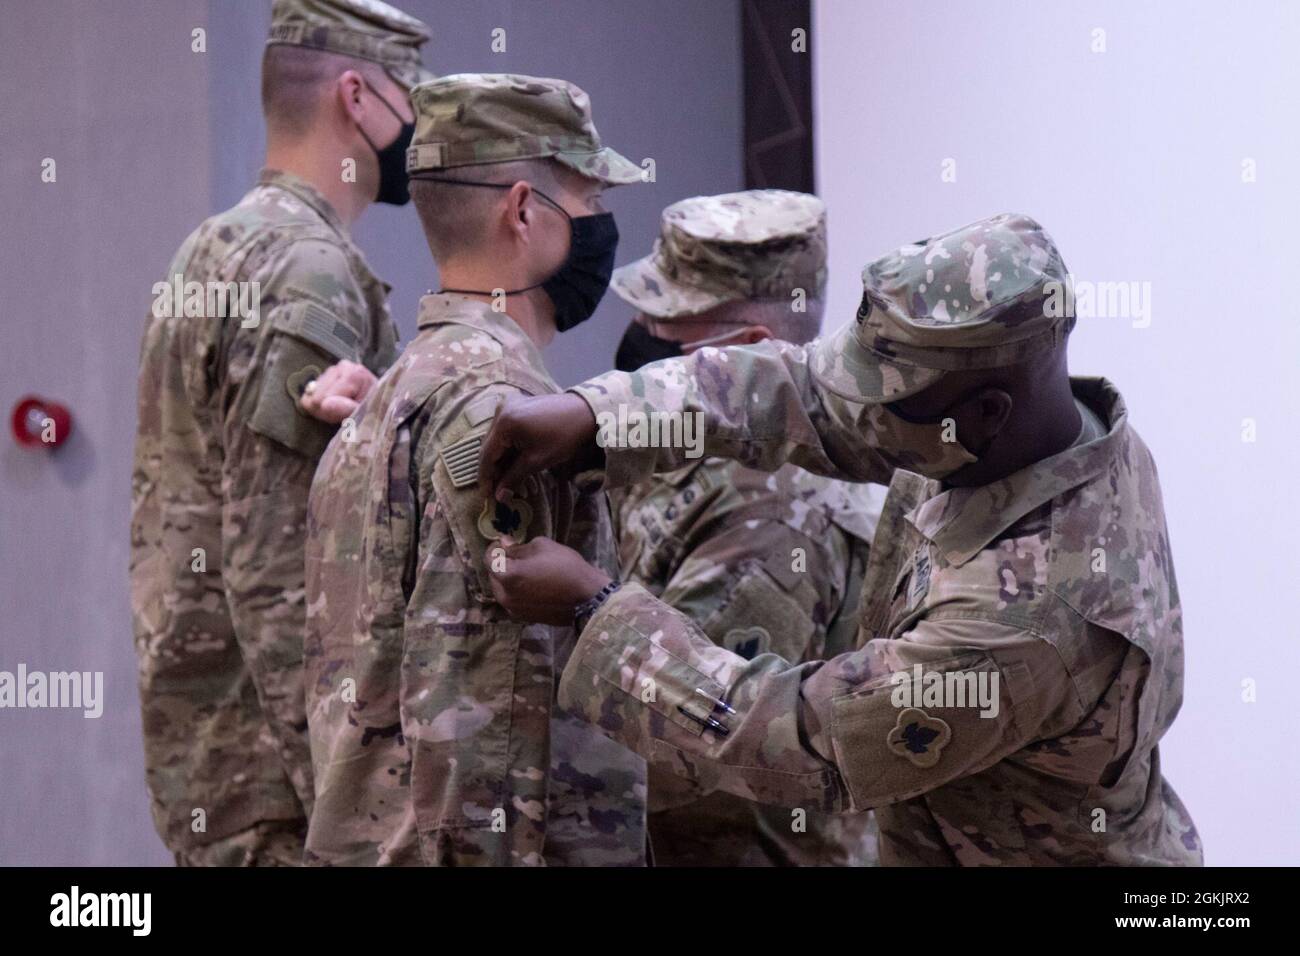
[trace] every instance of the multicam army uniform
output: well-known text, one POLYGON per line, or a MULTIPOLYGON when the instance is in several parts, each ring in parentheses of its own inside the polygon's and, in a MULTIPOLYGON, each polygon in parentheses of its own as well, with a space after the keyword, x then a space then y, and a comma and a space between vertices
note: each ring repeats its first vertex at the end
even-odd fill
POLYGON ((148 781, 155 823, 167 846, 182 857, 267 821, 281 821, 298 849, 283 852, 283 837, 262 842, 266 859, 290 862, 301 855, 301 834, 313 795, 301 680, 304 605, 302 553, 308 492, 317 461, 335 429, 301 413, 296 401, 307 380, 341 359, 359 361, 378 374, 394 359, 396 334, 385 305, 388 287, 372 274, 338 216, 321 194, 295 175, 268 170, 237 206, 206 221, 182 245, 166 274, 193 283, 260 283, 256 322, 252 318, 150 315, 142 346, 133 488, 131 579, 148 781))
MULTIPOLYGON (((688 616, 717 643, 749 659, 768 652, 789 660, 821 659, 854 648, 862 576, 884 489, 878 486, 842 484, 787 464, 769 475, 721 458, 708 458, 612 494, 622 579, 639 584, 688 616)), ((825 206, 816 196, 781 190, 753 190, 679 200, 662 211, 660 234, 650 255, 615 270, 611 288, 643 315, 672 322, 710 321, 700 315, 728 302, 780 302, 793 309, 821 296, 825 280, 825 206)), ((801 814, 744 800, 722 791, 700 795, 672 774, 650 767, 649 827, 656 864, 674 866, 864 865, 875 861, 875 830, 869 815, 801 814)))
MULTIPOLYGON (((1078 377, 1071 387, 1087 414, 1075 445, 984 488, 949 488, 902 469, 895 473, 869 558, 860 649, 823 663, 793 665, 772 656, 749 662, 708 641, 684 618, 635 585, 615 593, 585 627, 561 683, 560 703, 690 781, 780 806, 852 811, 878 809, 882 862, 924 864, 1197 864, 1203 856, 1194 823, 1161 772, 1157 744, 1180 708, 1182 681, 1181 614, 1155 466, 1112 384, 1078 377), (996 713, 968 705, 981 683, 992 690, 996 713), (649 703, 639 691, 648 679, 658 691, 649 703)), ((768 469, 788 460, 824 474, 880 481, 891 468, 876 450, 878 403, 918 392, 948 368, 1004 366, 1057 346, 1073 324, 1030 309, 1049 281, 1067 281, 1064 265, 1041 227, 1025 217, 1001 216, 905 248, 868 266, 858 323, 807 348, 775 344, 701 352, 629 375, 609 374, 576 389, 597 413, 618 407, 704 411, 707 451, 768 469)), ((679 449, 609 448, 607 477, 613 486, 681 465, 679 449)))
MULTIPOLYGON (((308 833, 307 860, 319 863, 427 865, 641 864, 645 856, 645 762, 553 706, 558 675, 573 643, 572 630, 525 626, 510 619, 493 599, 485 565, 491 544, 505 532, 518 540, 546 534, 613 569, 613 545, 604 495, 576 493, 570 486, 543 478, 508 506, 487 508, 476 487, 479 446, 500 403, 508 396, 557 392, 536 347, 508 315, 465 295, 438 294, 421 299, 419 335, 363 405, 356 441, 335 440, 313 486, 308 552, 307 702, 318 800, 308 833)), ((447 168, 520 160, 553 160, 609 185, 639 181, 641 169, 600 142, 585 91, 561 80, 509 75, 458 74, 419 85, 410 94, 417 122, 406 164, 412 178, 447 168)))
POLYGON ((644 862, 644 761, 553 706, 557 679, 573 643, 572 629, 517 624, 493 601, 485 563, 504 530, 520 541, 539 535, 553 536, 612 570, 612 538, 603 494, 583 494, 547 476, 509 504, 488 512, 475 484, 478 445, 505 397, 557 392, 537 349, 508 316, 463 295, 438 294, 421 299, 418 335, 360 409, 354 442, 342 433, 327 450, 312 492, 308 558, 307 690, 317 799, 308 837, 308 861, 339 864, 520 865, 540 864, 635 865, 644 862))
MULTIPOLYGON (((854 648, 863 571, 882 496, 879 486, 834 482, 786 464, 773 473, 759 472, 724 459, 707 458, 613 494, 621 580, 636 583, 692 619, 707 637, 748 660, 769 652, 791 661, 823 659, 854 648)), ((815 812, 794 819, 790 810, 757 804, 720 791, 701 796, 674 775, 651 767, 648 825, 657 866, 865 865, 875 860, 875 834, 868 815, 828 815, 815 812)))
MULTIPOLYGON (((316 463, 334 429, 304 415, 296 402, 308 381, 339 359, 359 361, 378 374, 395 358, 396 333, 386 309, 387 286, 372 274, 335 210, 315 188, 285 171, 264 171, 258 186, 233 209, 207 220, 183 245, 168 271, 167 282, 258 283, 257 317, 151 317, 143 343, 134 485, 131 574, 148 780, 156 825, 179 862, 200 865, 299 863, 313 795, 301 682, 301 643, 304 613, 302 550, 307 496, 316 463)), ((308 48, 375 62, 406 88, 432 77, 420 64, 419 47, 431 37, 426 24, 378 0, 274 0, 267 44, 308 48)))

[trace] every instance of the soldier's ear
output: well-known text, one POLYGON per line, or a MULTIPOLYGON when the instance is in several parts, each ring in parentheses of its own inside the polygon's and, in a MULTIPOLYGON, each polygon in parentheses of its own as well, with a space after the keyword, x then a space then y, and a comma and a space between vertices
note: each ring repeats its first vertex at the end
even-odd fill
POLYGON ((342 108, 346 114, 354 124, 360 125, 365 113, 365 104, 363 100, 364 80, 359 71, 349 69, 339 75, 335 83, 335 93, 342 108))
POLYGON ((519 180, 505 192, 505 222, 508 229, 522 239, 526 237, 536 214, 534 207, 536 200, 531 186, 527 181, 519 180))

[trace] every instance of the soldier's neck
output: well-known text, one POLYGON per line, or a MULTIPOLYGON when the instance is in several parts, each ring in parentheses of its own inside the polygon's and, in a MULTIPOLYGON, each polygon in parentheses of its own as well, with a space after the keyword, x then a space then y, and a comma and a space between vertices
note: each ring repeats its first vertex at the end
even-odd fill
POLYGON ((331 150, 321 148, 316 144, 300 141, 289 143, 272 141, 267 146, 265 167, 290 173, 304 180, 322 194, 349 230, 371 201, 358 182, 345 182, 341 173, 343 157, 337 156, 331 150))
POLYGON ((543 289, 537 288, 509 296, 493 296, 492 290, 511 290, 529 284, 521 278, 501 275, 499 265, 478 267, 473 263, 462 261, 439 263, 440 287, 444 290, 460 292, 470 298, 483 302, 504 313, 539 349, 544 349, 555 337, 554 309, 543 289))
POLYGON ((1012 417, 994 441, 989 451, 976 462, 962 469, 944 482, 949 486, 981 486, 999 480, 1055 455, 1072 446, 1080 434, 1082 420, 1071 390, 1068 375, 1063 372, 1034 393, 1031 397, 1021 396, 1012 417))

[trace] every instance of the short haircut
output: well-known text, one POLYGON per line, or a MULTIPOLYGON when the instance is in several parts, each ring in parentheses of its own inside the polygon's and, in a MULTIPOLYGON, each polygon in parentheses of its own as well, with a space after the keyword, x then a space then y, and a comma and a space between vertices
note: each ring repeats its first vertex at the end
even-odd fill
POLYGON ((270 134, 297 138, 307 132, 316 118, 322 100, 337 78, 346 70, 356 70, 374 85, 382 82, 383 69, 379 64, 328 51, 287 44, 274 44, 266 47, 262 63, 261 92, 262 107, 270 134))
POLYGON ((473 250, 483 241, 489 214, 505 191, 424 179, 419 176, 435 175, 441 180, 497 184, 508 187, 523 179, 552 197, 566 170, 548 158, 461 167, 418 174, 410 180, 410 192, 432 254, 440 264, 457 254, 473 250))

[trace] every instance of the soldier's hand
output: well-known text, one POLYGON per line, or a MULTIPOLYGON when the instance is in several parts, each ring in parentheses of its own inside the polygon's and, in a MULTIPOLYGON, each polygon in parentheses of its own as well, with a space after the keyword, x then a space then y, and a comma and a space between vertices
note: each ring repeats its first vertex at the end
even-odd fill
POLYGON ((596 443, 597 425, 595 417, 587 403, 577 395, 569 393, 508 400, 498 412, 482 448, 479 465, 479 488, 484 497, 506 502, 515 488, 521 487, 525 477, 551 468, 564 476, 603 465, 603 452, 596 443))
POLYGON ((565 625, 572 624, 576 607, 593 596, 611 581, 609 577, 586 562, 579 553, 548 538, 540 537, 523 544, 516 544, 508 537, 503 537, 495 547, 490 547, 486 555, 494 597, 512 617, 526 622, 565 625))
POLYGON ((308 385, 300 400, 300 406, 305 413, 331 424, 338 424, 353 414, 377 381, 376 377, 364 366, 347 360, 343 360, 326 369, 318 378, 308 385))

